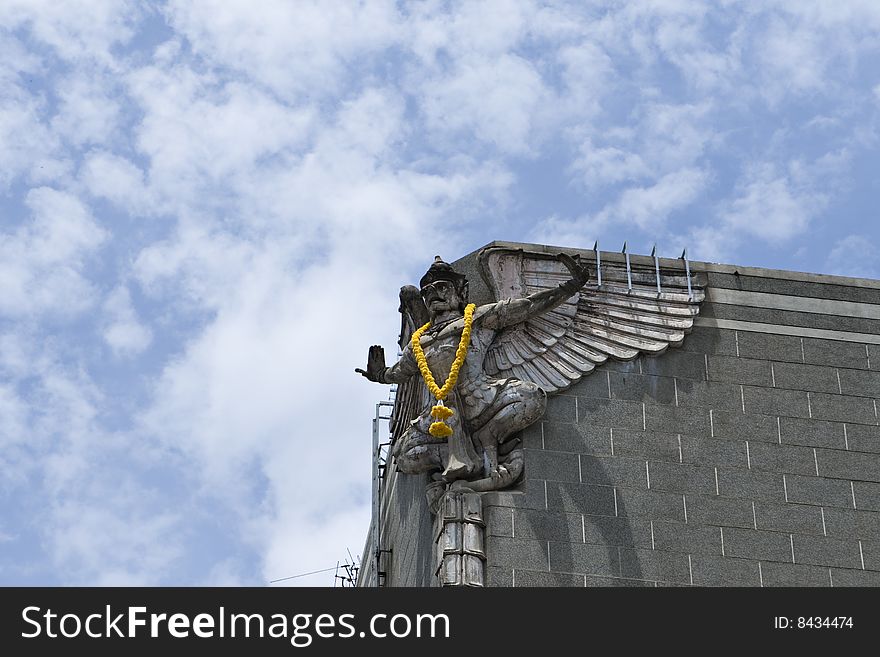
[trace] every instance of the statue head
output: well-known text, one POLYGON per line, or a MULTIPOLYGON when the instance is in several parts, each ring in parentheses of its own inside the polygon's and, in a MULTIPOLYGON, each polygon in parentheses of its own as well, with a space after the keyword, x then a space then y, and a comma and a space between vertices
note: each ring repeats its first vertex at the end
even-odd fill
POLYGON ((455 271, 450 264, 443 261, 438 254, 434 262, 420 281, 420 289, 422 298, 432 318, 450 311, 463 312, 467 303, 468 291, 468 283, 465 276, 455 271))

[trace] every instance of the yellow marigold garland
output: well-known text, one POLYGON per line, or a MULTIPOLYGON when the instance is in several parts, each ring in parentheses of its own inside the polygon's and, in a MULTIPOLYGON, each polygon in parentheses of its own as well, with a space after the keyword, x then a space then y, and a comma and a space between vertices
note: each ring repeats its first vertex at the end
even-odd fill
POLYGON ((430 435, 440 438, 451 436, 454 430, 443 421, 454 415, 454 411, 444 405, 443 401, 455 385, 469 347, 475 304, 471 303, 467 305, 464 311, 464 326, 455 358, 451 366, 449 375, 442 388, 437 385, 431 372, 420 343, 420 338, 430 326, 431 322, 427 323, 414 332, 411 341, 411 346, 423 378, 429 390, 439 403, 432 407, 431 415, 439 421, 431 424, 429 431, 430 435))

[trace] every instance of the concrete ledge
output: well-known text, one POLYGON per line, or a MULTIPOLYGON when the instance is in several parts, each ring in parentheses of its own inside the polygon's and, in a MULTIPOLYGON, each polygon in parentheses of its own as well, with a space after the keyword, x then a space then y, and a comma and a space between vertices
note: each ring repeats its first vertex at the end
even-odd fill
POLYGON ((804 327, 799 327, 734 320, 718 319, 702 317, 698 317, 694 319, 696 326, 738 330, 779 335, 786 335, 871 344, 880 345, 880 335, 876 334, 856 333, 804 327))
POLYGON ((707 289, 707 300, 716 303, 811 313, 855 317, 867 319, 880 319, 880 305, 829 299, 822 299, 791 295, 735 290, 713 287, 707 289))

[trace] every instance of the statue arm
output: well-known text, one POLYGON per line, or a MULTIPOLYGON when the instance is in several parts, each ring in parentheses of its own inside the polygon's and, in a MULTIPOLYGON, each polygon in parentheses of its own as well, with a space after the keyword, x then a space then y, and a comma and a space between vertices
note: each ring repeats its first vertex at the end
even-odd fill
POLYGON ((403 351, 401 358, 395 364, 390 367, 385 368, 381 375, 381 382, 386 383, 403 383, 419 372, 418 366, 411 348, 408 344, 403 351))
POLYGON ((567 267, 572 274, 572 278, 554 288, 540 291, 526 297, 501 301, 483 308, 487 308, 482 314, 481 323, 485 328, 499 329, 522 322, 553 309, 580 290, 587 283, 589 276, 586 268, 580 265, 579 261, 565 254, 560 254, 556 257, 567 267))
POLYGON ((355 372, 374 382, 387 384, 392 383, 403 383, 419 371, 415 358, 409 345, 405 348, 401 357, 392 367, 386 367, 385 362, 384 349, 378 345, 372 345, 369 350, 366 370, 359 368, 355 368, 355 372))

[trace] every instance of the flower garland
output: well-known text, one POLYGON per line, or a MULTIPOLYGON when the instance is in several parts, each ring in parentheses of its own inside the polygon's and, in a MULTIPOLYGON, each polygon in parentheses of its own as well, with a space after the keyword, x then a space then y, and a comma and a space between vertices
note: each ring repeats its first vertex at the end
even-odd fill
POLYGON ((476 307, 473 303, 466 305, 464 312, 464 326, 455 358, 451 366, 449 375, 442 388, 437 385, 431 372, 419 340, 430 325, 430 321, 413 333, 411 341, 411 346, 423 378, 429 390, 439 403, 432 407, 431 415, 438 420, 430 425, 429 434, 440 439, 453 434, 453 429, 443 421, 454 415, 454 411, 443 404, 445 398, 454 387, 468 350, 472 330, 473 314, 476 307))

